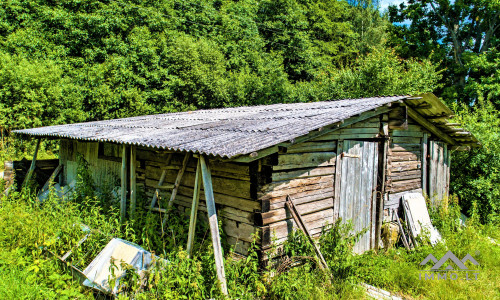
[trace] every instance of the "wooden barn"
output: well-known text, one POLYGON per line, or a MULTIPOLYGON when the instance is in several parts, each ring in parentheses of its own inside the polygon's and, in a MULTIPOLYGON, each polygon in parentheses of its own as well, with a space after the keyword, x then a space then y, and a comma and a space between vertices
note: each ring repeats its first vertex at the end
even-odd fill
MULTIPOLYGON (((458 124, 447 121, 453 113, 433 93, 417 96, 395 96, 308 103, 280 104, 249 107, 240 107, 165 114, 20 130, 15 132, 20 135, 60 140, 61 185, 69 184, 76 178, 77 156, 81 155, 88 162, 91 173, 98 185, 113 187, 120 186, 122 218, 134 213, 137 193, 143 193, 151 199, 150 209, 160 211, 171 205, 192 211, 192 225, 198 211, 208 212, 216 234, 217 218, 222 219, 223 229, 238 253, 246 254, 254 233, 258 234, 264 260, 274 238, 276 243, 283 243, 295 225, 285 206, 286 197, 290 196, 312 235, 319 235, 324 225, 337 219, 352 220, 356 230, 368 229, 356 246, 356 251, 361 252, 379 246, 382 221, 394 218, 393 213, 399 206, 402 193, 420 191, 436 201, 448 195, 450 158, 453 151, 477 145, 478 141, 458 124)), ((218 242, 218 237, 214 237, 214 248, 218 242)))

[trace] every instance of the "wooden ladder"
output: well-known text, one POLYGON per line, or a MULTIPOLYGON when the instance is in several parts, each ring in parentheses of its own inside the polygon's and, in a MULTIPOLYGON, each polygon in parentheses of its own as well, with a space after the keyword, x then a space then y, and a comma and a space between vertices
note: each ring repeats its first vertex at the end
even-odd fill
MULTIPOLYGON (((172 159, 172 154, 169 154, 166 161, 167 168, 164 168, 153 196, 149 209, 151 211, 159 212, 164 213, 172 206, 174 201, 183 176, 187 167, 191 153, 187 153, 184 157, 183 161, 182 166, 179 170, 174 184, 170 184, 164 185, 164 183, 168 167, 172 159), (160 190, 167 190, 172 188, 172 192, 169 200, 167 204, 167 208, 161 208, 160 202, 158 200, 160 190), (157 201, 158 203, 158 207, 156 207, 157 201)), ((163 226, 165 226, 167 218, 165 217, 163 220, 163 226)))

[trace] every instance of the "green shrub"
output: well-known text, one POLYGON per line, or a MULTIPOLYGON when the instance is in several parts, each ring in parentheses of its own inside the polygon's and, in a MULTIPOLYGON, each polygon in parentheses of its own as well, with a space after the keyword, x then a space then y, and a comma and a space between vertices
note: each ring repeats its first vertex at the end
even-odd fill
POLYGON ((500 113, 491 102, 484 100, 481 97, 473 110, 465 106, 459 107, 455 107, 456 113, 456 120, 476 136, 481 143, 481 147, 471 149, 470 151, 457 151, 453 152, 451 164, 451 176, 450 191, 459 197, 459 204, 467 215, 472 215, 475 202, 477 205, 478 215, 481 222, 485 223, 490 222, 499 223, 500 209, 500 113))

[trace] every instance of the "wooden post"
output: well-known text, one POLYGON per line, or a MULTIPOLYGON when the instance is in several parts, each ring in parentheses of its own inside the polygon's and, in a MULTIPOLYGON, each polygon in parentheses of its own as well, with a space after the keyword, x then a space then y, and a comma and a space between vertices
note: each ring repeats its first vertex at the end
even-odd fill
POLYGON ((427 180, 428 176, 427 160, 428 152, 428 133, 424 133, 422 140, 422 184, 421 182, 422 189, 424 196, 429 195, 428 190, 428 184, 427 180))
POLYGON ((320 268, 329 270, 329 267, 321 252, 319 248, 313 239, 308 229, 303 220, 301 215, 296 208, 290 196, 287 195, 285 204, 292 216, 297 226, 306 236, 313 247, 318 258, 320 268))
POLYGON ((385 137, 384 141, 382 143, 382 150, 379 157, 379 163, 380 183, 379 181, 380 189, 379 188, 380 194, 377 199, 378 200, 377 207, 376 227, 375 232, 375 243, 374 247, 377 251, 379 248, 381 237, 381 232, 384 216, 384 198, 386 183, 386 178, 387 158, 389 146, 389 134, 388 123, 384 122, 382 126, 383 133, 385 137))
POLYGON ((340 195, 341 179, 342 161, 341 156, 342 158, 343 148, 343 140, 338 140, 337 145, 337 152, 336 159, 334 185, 334 211, 333 218, 334 218, 333 222, 335 223, 339 217, 340 195))
POLYGON ((41 140, 41 138, 38 138, 37 141, 31 164, 27 174, 23 182, 22 186, 23 188, 26 187, 31 179, 33 173, 35 169, 36 165, 37 154, 38 152, 41 140))
POLYGON ((137 192, 136 175, 136 167, 137 163, 136 158, 136 146, 130 146, 130 215, 133 219, 135 213, 136 205, 137 192))
POLYGON ((126 209, 127 187, 127 147, 124 143, 122 146, 122 156, 121 177, 121 192, 120 213, 120 218, 121 222, 124 222, 126 214, 126 209))
POLYGON ((447 151, 446 164, 446 197, 449 197, 450 187, 450 179, 451 173, 450 175, 451 161, 451 153, 452 155, 451 147, 449 147, 447 151))
POLYGON ((227 289, 224 266, 223 257, 218 224, 215 205, 211 174, 208 166, 203 155, 200 155, 200 164, 202 173, 202 177, 207 208, 210 228, 212 240, 213 245, 217 276, 220 282, 222 294, 228 295, 227 289))
POLYGON ((189 230, 188 237, 187 249, 188 257, 192 259, 192 253, 194 241, 196 224, 197 218, 197 213, 199 205, 200 192, 201 186, 201 175, 200 158, 198 161, 196 171, 192 205, 191 210, 189 230))

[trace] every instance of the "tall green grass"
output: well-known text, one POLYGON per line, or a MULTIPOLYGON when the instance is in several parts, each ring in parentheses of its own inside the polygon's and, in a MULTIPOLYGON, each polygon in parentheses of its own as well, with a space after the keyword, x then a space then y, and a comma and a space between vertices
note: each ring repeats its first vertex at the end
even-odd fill
MULTIPOLYGON (((83 235, 80 223, 99 230, 70 256, 70 262, 82 269, 87 265, 112 237, 120 237, 136 243, 171 262, 148 274, 148 285, 140 287, 138 277, 131 272, 123 282, 121 299, 193 299, 224 298, 219 292, 207 224, 200 220, 197 230, 197 237, 193 259, 188 259, 183 247, 186 243, 188 217, 180 213, 171 212, 166 228, 161 229, 161 216, 139 211, 136 219, 123 224, 119 222, 118 209, 111 199, 103 199, 103 194, 95 195, 93 187, 84 188, 86 177, 80 176, 80 190, 71 201, 62 201, 52 194, 43 204, 36 201, 35 194, 27 190, 22 193, 14 192, 0 200, 0 299, 81 299, 92 298, 92 293, 79 285, 46 250, 61 255, 73 247, 83 235)), ((441 208, 431 212, 432 218, 444 238, 444 242, 434 247, 422 243, 417 249, 408 251, 403 248, 368 252, 362 255, 352 255, 352 248, 360 234, 352 232, 351 225, 338 222, 329 226, 319 241, 323 253, 331 270, 327 272, 319 268, 312 249, 301 232, 293 233, 283 247, 276 251, 276 256, 302 257, 300 266, 285 269, 279 260, 271 261, 267 267, 261 268, 255 246, 247 258, 238 260, 231 257, 231 247, 224 245, 226 274, 230 293, 229 298, 236 299, 361 299, 366 296, 358 284, 362 282, 379 287, 408 298, 425 299, 499 299, 500 291, 499 282, 496 277, 500 272, 500 247, 491 241, 500 239, 498 229, 492 225, 481 225, 472 217, 464 228, 457 220, 460 208, 454 203, 446 203, 441 208), (439 258, 450 249, 460 258, 469 253, 481 263, 478 281, 448 280, 419 281, 420 262, 430 253, 439 258)))

